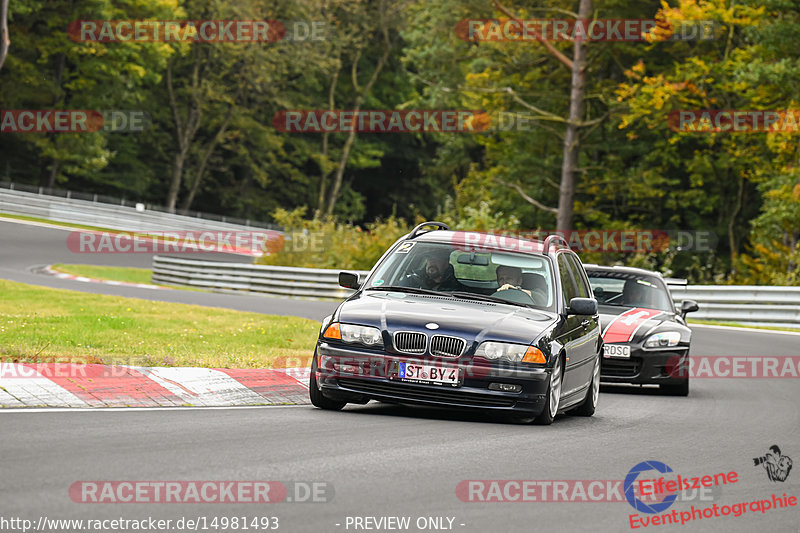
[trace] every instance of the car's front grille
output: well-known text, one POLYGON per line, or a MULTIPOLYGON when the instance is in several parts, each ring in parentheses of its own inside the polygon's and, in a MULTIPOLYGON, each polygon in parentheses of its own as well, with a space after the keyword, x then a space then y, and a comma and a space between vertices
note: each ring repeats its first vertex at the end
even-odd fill
POLYGON ((424 333, 414 332, 398 332, 394 334, 394 344, 396 349, 400 352, 415 354, 424 354, 427 346, 427 337, 424 333))
POLYGON ((432 355, 447 357, 459 357, 463 352, 467 342, 463 339, 455 337, 439 335, 434 335, 431 340, 430 351, 432 355))
POLYGON ((388 383, 363 380, 345 379, 341 378, 337 380, 340 386, 347 389, 365 394, 385 395, 397 400, 438 402, 473 407, 511 407, 517 401, 513 398, 501 397, 490 395, 464 392, 458 389, 449 389, 437 387, 436 389, 419 387, 404 383, 388 383))
POLYGON ((634 377, 640 372, 640 361, 635 360, 603 359, 601 366, 601 377, 634 377))

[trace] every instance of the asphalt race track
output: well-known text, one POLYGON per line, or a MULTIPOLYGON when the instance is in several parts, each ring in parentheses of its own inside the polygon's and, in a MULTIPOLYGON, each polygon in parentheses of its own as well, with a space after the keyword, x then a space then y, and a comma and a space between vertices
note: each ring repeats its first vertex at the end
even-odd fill
MULTIPOLYGON (((774 444, 795 461, 800 457, 800 388, 796 379, 694 379, 689 398, 665 397, 650 389, 603 388, 597 413, 590 419, 562 416, 550 427, 511 425, 486 415, 386 405, 348 406, 343 412, 324 412, 308 406, 261 408, 142 410, 48 410, 0 412, 0 497, 3 517, 66 519, 156 518, 161 519, 232 517, 279 517, 279 531, 367 531, 368 520, 356 529, 354 517, 411 517, 410 531, 435 530, 417 527, 417 517, 450 517, 454 531, 631 531, 629 517, 635 510, 626 502, 564 502, 466 503, 455 492, 461 480, 623 480, 633 466, 645 460, 661 461, 685 477, 737 472, 738 481, 703 499, 676 502, 667 512, 771 499, 771 494, 800 496, 800 472, 795 468, 784 482, 770 482, 763 468, 752 463, 774 444), (255 504, 75 504, 67 490, 74 482, 87 480, 142 481, 269 481, 324 483, 332 497, 328 502, 255 504)), ((333 304, 182 291, 151 291, 59 280, 32 273, 31 267, 56 262, 149 267, 149 255, 69 255, 63 230, 0 222, 0 278, 54 287, 317 318, 324 316, 333 304)), ((800 335, 695 327, 692 354, 697 355, 800 355, 800 335)), ((748 510, 743 515, 700 519, 681 525, 652 525, 646 530, 800 532, 798 507, 761 512, 748 510)))

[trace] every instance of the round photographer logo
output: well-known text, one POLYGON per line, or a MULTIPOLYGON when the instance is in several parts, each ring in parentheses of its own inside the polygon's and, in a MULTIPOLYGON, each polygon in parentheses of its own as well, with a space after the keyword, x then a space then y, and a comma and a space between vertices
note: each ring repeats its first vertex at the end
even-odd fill
POLYGON ((637 497, 635 492, 636 482, 641 473, 654 470, 660 473, 668 473, 674 471, 667 465, 658 461, 643 461, 632 468, 627 475, 624 481, 624 492, 627 502, 638 511, 651 514, 657 514, 666 510, 674 503, 677 498, 677 494, 673 493, 664 497, 662 501, 654 503, 645 503, 637 497))

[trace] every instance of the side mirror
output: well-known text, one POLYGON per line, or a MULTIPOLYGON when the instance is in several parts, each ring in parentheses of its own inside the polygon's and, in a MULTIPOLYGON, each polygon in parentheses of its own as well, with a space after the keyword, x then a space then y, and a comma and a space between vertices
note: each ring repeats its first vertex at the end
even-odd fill
POLYGON ((697 302, 693 300, 683 300, 681 304, 681 316, 685 318, 686 314, 692 312, 698 311, 699 307, 697 302))
POLYGON ((352 272, 343 271, 339 273, 338 282, 341 287, 348 288, 356 290, 360 288, 359 274, 352 272))
POLYGON ((598 314, 598 307, 597 300, 590 298, 583 298, 577 297, 570 300, 567 310, 567 315, 585 315, 592 316, 598 314))

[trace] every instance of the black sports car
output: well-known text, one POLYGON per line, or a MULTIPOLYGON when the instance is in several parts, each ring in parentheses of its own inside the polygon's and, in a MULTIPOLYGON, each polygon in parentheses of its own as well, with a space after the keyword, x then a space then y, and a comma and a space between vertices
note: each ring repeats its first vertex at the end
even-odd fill
POLYGON ((690 348, 691 330, 686 326, 685 317, 687 313, 698 310, 697 302, 685 299, 677 310, 666 284, 686 284, 685 280, 664 279, 660 273, 631 267, 585 265, 594 295, 598 302, 603 333, 604 345, 601 369, 601 381, 611 383, 656 384, 666 393, 684 396, 689 394, 689 379, 686 373, 690 348))
POLYGON ((321 409, 341 409, 347 403, 364 404, 371 400, 453 407, 479 408, 503 412, 523 421, 550 424, 558 413, 569 411, 591 417, 598 402, 601 340, 596 301, 591 297, 590 286, 580 261, 559 236, 549 236, 543 243, 479 233, 453 232, 443 223, 427 222, 397 241, 381 258, 363 282, 356 273, 340 272, 340 285, 358 290, 323 321, 314 355, 309 386, 311 402, 321 409))

